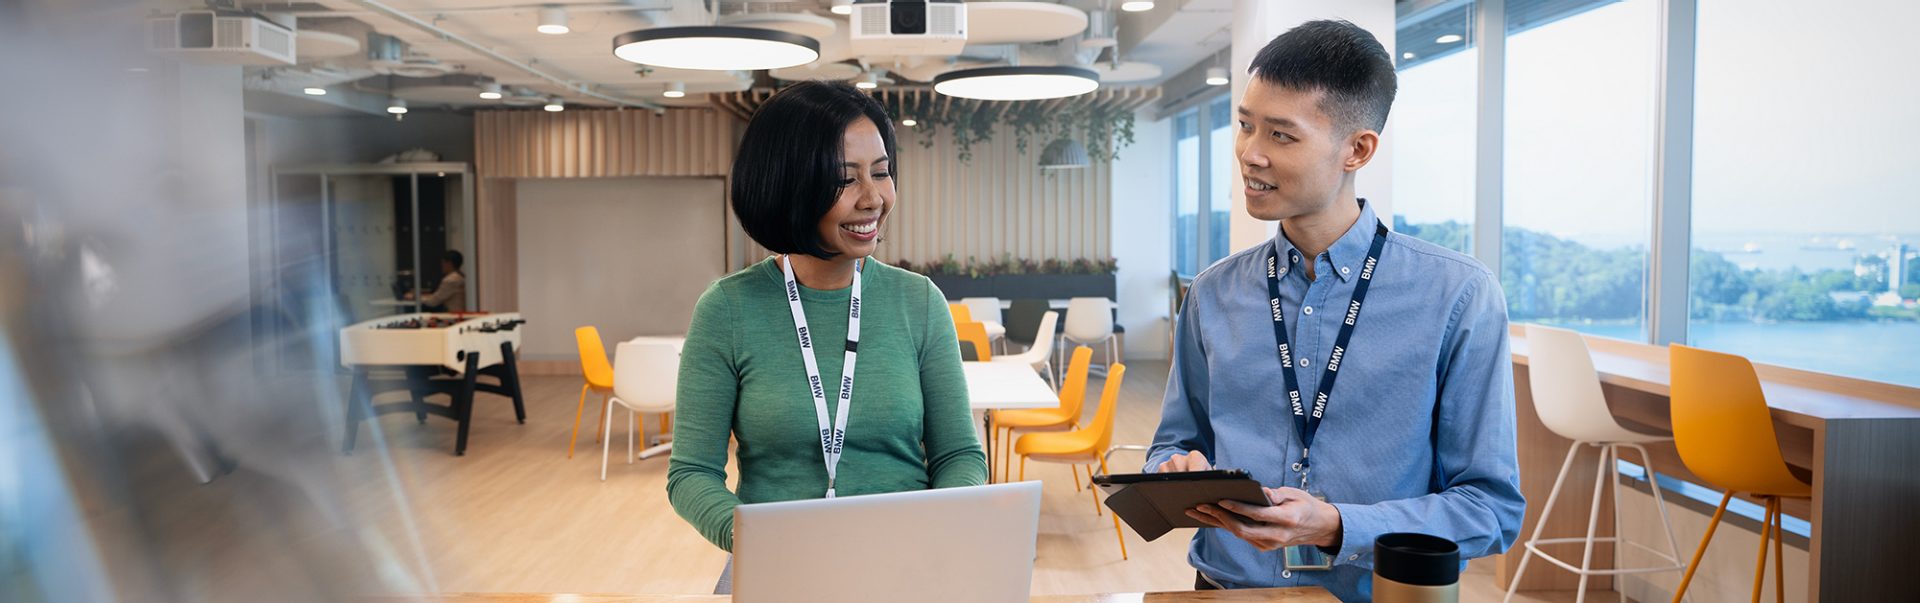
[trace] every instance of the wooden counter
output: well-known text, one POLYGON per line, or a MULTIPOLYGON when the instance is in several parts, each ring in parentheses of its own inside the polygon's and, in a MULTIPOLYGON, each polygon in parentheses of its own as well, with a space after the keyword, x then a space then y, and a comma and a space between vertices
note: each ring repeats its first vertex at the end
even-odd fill
MULTIPOLYGON (((1815 485, 1812 501, 1787 499, 1784 512, 1811 521, 1809 601, 1897 600, 1920 590, 1920 572, 1913 572, 1903 543, 1920 537, 1920 513, 1909 511, 1920 499, 1920 471, 1911 466, 1920 460, 1920 389, 1755 363, 1783 456, 1796 472, 1815 485)), ((1586 340, 1611 411, 1626 427, 1652 433, 1671 433, 1669 351, 1664 347, 1589 336, 1586 340)), ((1539 421, 1529 390, 1527 346, 1524 329, 1516 325, 1511 331, 1522 491, 1530 503, 1520 539, 1527 540, 1571 442, 1554 434, 1539 421)), ((1550 538, 1584 535, 1591 492, 1580 485, 1594 483, 1592 451, 1576 462, 1547 529, 1550 538)), ((1578 577, 1543 563, 1521 585, 1522 590, 1574 590, 1578 577)), ((1653 470, 1705 485, 1685 468, 1672 443, 1648 444, 1653 470)), ((1519 545, 1497 565, 1496 582, 1505 589, 1521 558, 1519 545)), ((1610 568, 1611 546, 1596 545, 1595 560, 1610 568)), ((1698 542, 1680 542, 1683 556, 1689 556, 1698 542)), ((1610 500, 1602 498, 1602 518, 1612 517, 1610 500)), ((1599 535, 1613 535, 1613 525, 1603 520, 1599 535)), ((1647 464, 1628 451, 1621 459, 1638 464, 1647 464)), ((1595 577, 1597 588, 1608 588, 1606 577, 1595 577)))
MULTIPOLYGON (((1061 595, 1033 596, 1030 603, 1236 603, 1248 602, 1311 603, 1338 603, 1337 599, 1322 588, 1299 588, 1253 589, 1229 591, 1185 591, 1146 593, 1117 593, 1086 595, 1061 595)), ((451 593, 447 594, 420 596, 391 595, 363 599, 367 603, 389 603, 397 601, 426 601, 436 603, 724 603, 732 600, 726 595, 683 595, 516 593, 451 593)))

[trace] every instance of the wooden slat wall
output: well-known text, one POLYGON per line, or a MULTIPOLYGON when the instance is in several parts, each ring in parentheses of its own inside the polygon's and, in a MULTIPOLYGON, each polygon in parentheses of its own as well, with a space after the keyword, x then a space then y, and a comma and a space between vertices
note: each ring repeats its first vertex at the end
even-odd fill
POLYGON ((477 220, 476 286, 480 309, 517 309, 518 276, 513 180, 524 178, 582 178, 656 176, 689 177, 725 177, 730 168, 741 124, 728 114, 712 108, 673 109, 660 116, 648 111, 572 109, 564 112, 526 111, 479 111, 475 117, 477 194, 475 199, 477 220))
POLYGON ((949 133, 942 131, 931 148, 921 147, 921 134, 902 127, 899 138, 898 202, 889 220, 888 239, 877 254, 883 261, 911 260, 917 263, 938 260, 950 254, 962 260, 971 257, 984 261, 1010 253, 1015 258, 1103 259, 1110 256, 1111 164, 1096 161, 1086 168, 1048 171, 1037 167, 1044 141, 1030 141, 1026 154, 1019 153, 1010 127, 1000 126, 990 142, 973 144, 971 163, 961 163, 949 133))

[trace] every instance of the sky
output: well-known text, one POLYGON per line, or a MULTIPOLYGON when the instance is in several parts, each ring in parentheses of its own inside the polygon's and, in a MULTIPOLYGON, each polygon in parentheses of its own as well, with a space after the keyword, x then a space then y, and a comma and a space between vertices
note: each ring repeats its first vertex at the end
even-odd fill
MULTIPOLYGON (((1697 48, 1694 223, 1695 232, 1842 233, 1920 233, 1920 102, 1920 79, 1909 75, 1904 26, 1920 20, 1920 3, 1882 1, 1833 4, 1766 0, 1701 0, 1697 48)), ((1508 224, 1591 242, 1644 242, 1649 226, 1654 164, 1659 2, 1628 0, 1512 36, 1508 42, 1506 196, 1508 224)), ((1458 53, 1404 70, 1387 136, 1395 137, 1394 190, 1396 209, 1414 223, 1471 217, 1475 94, 1473 53, 1458 53)))

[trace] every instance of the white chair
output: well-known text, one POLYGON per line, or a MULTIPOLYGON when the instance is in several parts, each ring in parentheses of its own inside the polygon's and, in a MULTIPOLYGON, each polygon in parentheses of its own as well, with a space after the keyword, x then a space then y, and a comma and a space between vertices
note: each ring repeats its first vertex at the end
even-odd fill
POLYGON ((1034 345, 1021 354, 997 356, 992 358, 991 362, 1024 363, 1038 370, 1044 369, 1049 383, 1058 392, 1059 386, 1051 359, 1058 316, 1056 312, 1049 311, 1043 314, 1034 341, 1034 345))
MULTIPOLYGON (((608 435, 603 441, 603 457, 601 480, 605 480, 610 451, 612 411, 615 405, 629 410, 628 451, 628 464, 634 461, 634 434, 639 413, 660 413, 661 432, 655 439, 667 439, 668 414, 674 410, 680 351, 672 343, 661 341, 629 341, 617 345, 614 367, 614 395, 608 397, 605 430, 608 435)), ((645 459, 671 450, 671 441, 642 450, 638 457, 645 459)))
POLYGON ((982 323, 991 342, 997 344, 996 354, 1002 354, 1006 352, 1005 336, 1006 332, 1002 312, 1000 299, 996 297, 969 297, 960 299, 960 303, 967 306, 974 321, 982 323))
MULTIPOLYGON (((1524 576, 1530 557, 1536 555, 1581 577, 1576 602, 1583 601, 1588 576, 1683 571, 1677 544, 1661 490, 1643 443, 1669 441, 1671 437, 1640 433, 1621 427, 1607 407, 1591 355, 1581 334, 1565 329, 1526 325, 1526 340, 1528 348, 1530 390, 1538 417, 1551 431, 1573 442, 1528 541, 1522 559, 1504 599, 1510 601, 1524 576), (1662 554, 1645 545, 1615 537, 1595 538, 1602 488, 1617 468, 1618 447, 1630 447, 1640 452, 1672 554, 1662 554), (1586 537, 1542 539, 1541 534, 1577 454, 1583 446, 1600 448, 1594 491, 1586 537), (1594 542, 1635 545, 1673 565, 1638 568, 1591 569, 1594 542), (1584 543, 1583 558, 1578 567, 1539 550, 1542 544, 1584 543)), ((1617 484, 1613 496, 1614 520, 1618 525, 1619 498, 1617 484)))
POLYGON ((1105 343, 1107 355, 1107 367, 1118 363, 1117 341, 1114 339, 1112 301, 1102 297, 1076 297, 1069 300, 1064 333, 1064 338, 1069 345, 1090 345, 1105 343))

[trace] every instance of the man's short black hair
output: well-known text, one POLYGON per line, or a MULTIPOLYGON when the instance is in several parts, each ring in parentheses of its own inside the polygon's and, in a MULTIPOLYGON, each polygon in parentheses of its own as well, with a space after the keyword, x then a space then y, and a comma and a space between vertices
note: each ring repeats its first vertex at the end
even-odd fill
POLYGON ((463 268, 464 261, 464 257, 462 253, 457 250, 449 249, 443 255, 443 261, 450 263, 456 272, 463 268))
POLYGON ((837 254, 825 249, 817 225, 838 200, 843 163, 842 146, 845 130, 858 119, 869 119, 877 126, 889 158, 889 172, 898 173, 894 130, 882 104, 846 82, 802 81, 778 92, 765 102, 750 120, 733 163, 731 191, 733 210, 744 231, 756 242, 773 253, 811 255, 825 259, 837 254))
POLYGON ((1248 72, 1264 82, 1302 91, 1319 90, 1325 94, 1320 108, 1333 118, 1335 127, 1349 133, 1362 129, 1383 132, 1397 88, 1397 78, 1392 60, 1383 46, 1371 33, 1345 20, 1318 20, 1302 24, 1273 39, 1253 59, 1248 72))

